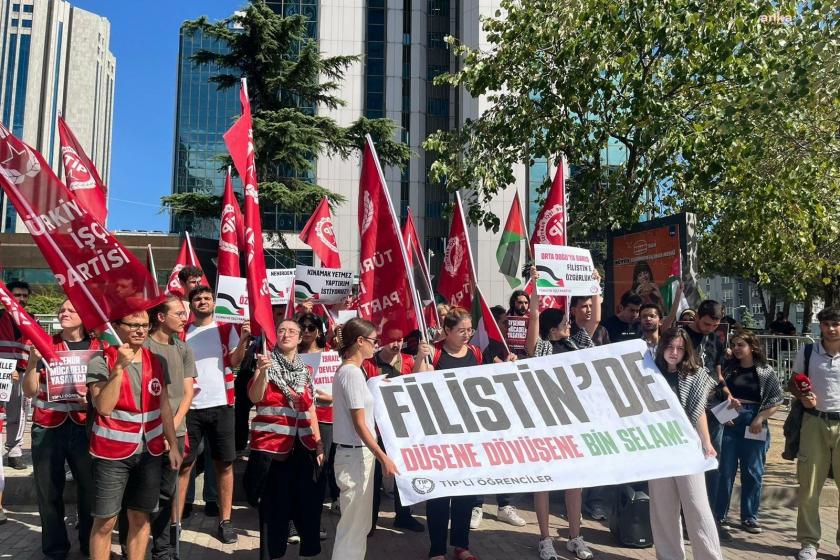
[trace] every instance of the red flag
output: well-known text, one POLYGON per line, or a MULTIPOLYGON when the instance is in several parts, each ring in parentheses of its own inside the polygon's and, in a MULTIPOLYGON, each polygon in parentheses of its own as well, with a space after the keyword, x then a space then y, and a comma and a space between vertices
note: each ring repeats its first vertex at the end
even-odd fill
POLYGON ((438 283, 438 291, 451 305, 461 307, 468 310, 472 308, 473 287, 475 277, 468 237, 467 227, 461 204, 460 196, 456 193, 456 202, 452 217, 450 231, 445 250, 443 262, 438 283))
POLYGON ((324 268, 335 269, 341 268, 340 257, 331 218, 328 200, 325 196, 304 227, 299 236, 302 241, 311 247, 320 260, 324 268))
POLYGON ((566 170, 565 158, 561 158, 561 163, 557 168, 553 182, 543 206, 538 215, 531 239, 531 245, 539 244, 562 245, 567 244, 565 180, 566 170))
POLYGON ((270 300, 270 295, 266 273, 256 171, 251 112, 246 81, 243 77, 241 84, 240 98, 242 106, 242 115, 224 135, 224 139, 236 167, 245 186, 244 214, 246 259, 251 332, 254 336, 263 335, 270 350, 276 344, 276 334, 270 300))
MULTIPOLYGON (((177 258, 175 266, 170 274, 166 292, 170 294, 184 298, 188 295, 178 276, 179 272, 186 266, 193 266, 201 268, 200 263, 192 246, 189 234, 187 231, 177 258)), ((200 285, 205 286, 210 286, 206 276, 203 272, 200 285)))
POLYGON ((413 280, 409 273, 407 258, 398 223, 372 141, 368 135, 363 157, 360 181, 359 206, 358 216, 360 233, 360 293, 358 301, 359 316, 373 322, 379 330, 384 344, 393 341, 396 332, 400 332, 403 337, 419 327, 422 331, 422 317, 414 297, 413 280), (387 322, 388 326, 387 333, 382 328, 387 322))
POLYGON ((101 224, 105 225, 107 217, 107 188, 101 180, 93 163, 85 153, 81 145, 63 118, 59 115, 58 122, 62 158, 65 174, 65 183, 89 213, 101 224))
POLYGON ((219 244, 217 262, 218 275, 240 277, 240 246, 244 246, 244 232, 242 215, 236 198, 233 192, 230 171, 228 168, 222 203, 223 207, 221 216, 219 244))
POLYGON ((472 311, 472 321, 475 328, 475 333, 471 341, 474 344, 480 347, 482 351, 486 349, 490 341, 494 341, 503 346, 510 353, 506 340, 499 326, 478 287, 476 286, 475 294, 472 311))
POLYGON ((436 328, 440 325, 440 321, 435 303, 430 274, 416 228, 411 210, 408 207, 406 221, 402 232, 409 268, 413 271, 414 283, 417 288, 417 293, 422 303, 425 322, 428 327, 436 328))
POLYGON ((163 295, 152 299, 144 295, 153 293, 155 282, 142 262, 126 249, 97 221, 86 210, 51 170, 41 155, 0 126, 0 181, 7 196, 24 222, 62 288, 73 304, 87 329, 92 330, 108 322, 156 305, 165 299, 163 295))
POLYGON ((8 290, 7 286, 0 280, 0 301, 14 322, 18 327, 22 335, 22 340, 29 340, 47 361, 54 360, 58 360, 58 356, 53 348, 52 339, 34 319, 20 306, 15 298, 8 290))

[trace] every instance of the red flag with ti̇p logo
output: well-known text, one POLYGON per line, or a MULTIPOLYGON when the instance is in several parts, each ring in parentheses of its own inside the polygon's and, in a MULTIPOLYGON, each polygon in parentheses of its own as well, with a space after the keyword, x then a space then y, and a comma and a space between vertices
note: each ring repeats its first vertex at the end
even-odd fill
POLYGON ((311 247, 320 260, 324 268, 337 269, 341 267, 340 256, 331 219, 328 199, 325 196, 304 227, 299 236, 302 241, 311 247))
POLYGON ((449 236, 446 244, 443 262, 443 267, 439 274, 438 291, 451 305, 461 307, 468 310, 472 308, 474 273, 466 223, 461 204, 460 196, 456 192, 456 202, 452 217, 449 236))
MULTIPOLYGON (((181 270, 186 266, 191 266, 200 267, 200 263, 194 250, 188 233, 187 232, 179 252, 175 266, 170 274, 167 286, 166 292, 184 298, 188 295, 185 288, 181 282, 178 275, 181 270)), ((205 274, 202 273, 201 286, 210 286, 205 274)))
MULTIPOLYGON (((565 157, 561 157, 561 161, 557 168, 552 185, 545 202, 538 215, 531 239, 532 255, 534 245, 538 244, 561 245, 567 245, 567 230, 566 226, 567 218, 566 195, 565 184, 568 171, 565 157)), ((565 308, 564 302, 560 297, 542 296, 539 308, 565 308)), ((530 281, 525 289, 531 296, 533 288, 530 281)))
POLYGON ((143 263, 121 245, 86 209, 56 176, 40 154, 15 137, 6 128, 0 127, 0 184, 23 221, 65 293, 72 302, 87 329, 91 330, 135 312, 148 309, 164 300, 165 296, 147 297, 154 292, 154 280, 143 263))
POLYGON ((413 280, 409 274, 407 259, 396 217, 372 141, 368 135, 363 156, 360 183, 358 220, 360 233, 360 293, 358 301, 358 315, 376 324, 384 343, 392 342, 399 331, 403 337, 422 326, 421 318, 414 295, 413 280))
POLYGON ((103 183, 92 162, 85 153, 81 145, 63 118, 59 115, 58 122, 62 159, 65 172, 65 183, 92 216, 101 224, 105 225, 107 217, 107 188, 103 183))
POLYGON ((244 204, 245 244, 251 331, 254 336, 263 335, 270 350, 276 344, 276 334, 271 307, 269 290, 266 272, 255 160, 250 102, 248 97, 246 81, 243 77, 241 84, 240 98, 242 106, 242 115, 224 135, 224 139, 241 179, 244 183, 244 204))
POLYGON ((22 340, 29 340, 46 360, 58 360, 58 357, 53 348, 52 339, 22 307, 18 303, 5 284, 0 280, 0 302, 18 327, 22 335, 22 340))
POLYGON ((240 277, 240 247, 244 245, 244 237, 243 218, 236 198, 233 192, 230 169, 228 169, 222 201, 223 208, 221 218, 217 269, 219 275, 240 277))

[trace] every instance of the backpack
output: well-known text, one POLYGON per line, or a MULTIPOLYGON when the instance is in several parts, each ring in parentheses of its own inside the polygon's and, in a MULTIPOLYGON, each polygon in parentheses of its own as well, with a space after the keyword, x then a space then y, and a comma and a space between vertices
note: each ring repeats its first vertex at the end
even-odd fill
POLYGON ((648 548, 654 545, 650 519, 650 498, 647 492, 647 483, 637 483, 620 485, 615 488, 615 499, 609 520, 610 531, 621 546, 636 548, 648 548))
MULTIPOLYGON (((788 416, 785 421, 783 427, 783 432, 785 440, 784 449, 782 453, 782 458, 786 460, 792 461, 797 458, 800 445, 800 432, 804 411, 804 407, 798 399, 793 399, 788 416)), ((804 347, 804 375, 809 377, 809 369, 810 359, 814 348, 814 344, 806 344, 804 347)))

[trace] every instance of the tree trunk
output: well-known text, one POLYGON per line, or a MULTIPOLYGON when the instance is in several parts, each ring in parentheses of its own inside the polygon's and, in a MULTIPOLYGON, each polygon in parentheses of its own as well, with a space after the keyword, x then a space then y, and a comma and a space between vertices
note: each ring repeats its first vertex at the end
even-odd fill
POLYGON ((764 329, 768 330, 775 317, 776 297, 775 295, 770 294, 770 298, 768 303, 767 296, 763 289, 759 288, 758 291, 762 307, 765 320, 764 329))
POLYGON ((811 324, 813 313, 813 295, 809 293, 806 298, 804 305, 803 321, 802 332, 803 335, 811 335, 811 324))
POLYGON ((823 287, 823 295, 824 303, 826 308, 833 307, 840 307, 840 277, 834 277, 831 283, 823 287))
POLYGON ((783 312, 785 316, 785 318, 789 318, 791 302, 786 298, 785 299, 783 303, 783 312))

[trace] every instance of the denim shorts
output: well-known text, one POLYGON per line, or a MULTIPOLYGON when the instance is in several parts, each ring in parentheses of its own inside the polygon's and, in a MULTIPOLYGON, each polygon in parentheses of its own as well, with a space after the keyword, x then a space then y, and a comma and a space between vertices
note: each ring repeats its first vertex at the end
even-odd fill
POLYGON ((160 493, 162 457, 143 452, 121 460, 112 460, 93 458, 93 468, 95 495, 92 516, 96 518, 111 518, 118 514, 123 504, 129 509, 148 513, 152 513, 156 510, 160 493))

